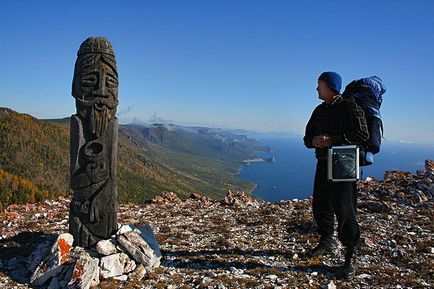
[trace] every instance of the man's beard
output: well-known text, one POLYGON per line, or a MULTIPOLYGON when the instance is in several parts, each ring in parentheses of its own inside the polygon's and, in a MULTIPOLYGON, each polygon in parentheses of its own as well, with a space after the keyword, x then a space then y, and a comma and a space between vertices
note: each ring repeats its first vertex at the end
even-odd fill
POLYGON ((91 133, 97 137, 99 137, 104 133, 108 126, 108 124, 111 118, 110 112, 108 108, 106 106, 102 106, 102 108, 98 108, 95 104, 91 109, 91 111, 89 117, 89 128, 91 133))
POLYGON ((93 105, 83 107, 80 109, 78 114, 83 118, 81 119, 87 119, 88 125, 88 129, 91 135, 98 138, 105 132, 110 122, 113 118, 116 112, 116 108, 112 109, 104 105, 96 104, 91 104, 93 105))

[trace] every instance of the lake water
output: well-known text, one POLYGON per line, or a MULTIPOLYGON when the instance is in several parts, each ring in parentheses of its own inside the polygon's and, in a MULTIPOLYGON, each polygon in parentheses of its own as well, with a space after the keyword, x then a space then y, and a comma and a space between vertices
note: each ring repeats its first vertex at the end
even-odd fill
MULTIPOLYGON (((305 147, 301 137, 255 137, 263 143, 271 147, 276 158, 277 163, 254 163, 243 167, 238 177, 242 179, 250 181, 257 184, 257 188, 253 191, 253 194, 265 200, 272 202, 296 198, 300 199, 308 197, 312 194, 313 182, 315 170, 316 160, 314 156, 314 150, 305 147)), ((414 173, 420 169, 424 169, 424 161, 427 159, 434 159, 434 145, 424 145, 393 143, 383 141, 380 154, 375 155, 374 165, 363 168, 362 177, 372 176, 378 179, 382 179, 386 170, 395 170, 408 171, 414 173)), ((262 156, 270 156, 266 154, 262 156)))

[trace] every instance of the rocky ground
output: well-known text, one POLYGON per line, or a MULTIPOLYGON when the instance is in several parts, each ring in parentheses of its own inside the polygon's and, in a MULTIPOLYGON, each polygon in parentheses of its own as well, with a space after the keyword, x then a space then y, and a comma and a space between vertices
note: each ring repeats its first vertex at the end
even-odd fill
MULTIPOLYGON (((254 200, 242 194, 230 193, 223 201, 215 201, 196 195, 186 200, 179 200, 174 194, 166 193, 149 203, 140 205, 124 204, 120 206, 119 219, 120 224, 143 225, 150 223, 154 229, 162 251, 161 266, 142 280, 128 283, 112 280, 105 280, 100 283, 99 288, 336 288, 409 288, 434 288, 433 198, 434 190, 432 163, 427 162, 427 170, 414 174, 394 171, 386 172, 384 180, 370 179, 359 183, 360 195, 358 206, 358 219, 362 229, 362 242, 358 252, 358 273, 352 281, 336 280, 337 266, 342 265, 344 248, 339 246, 335 257, 304 258, 303 253, 315 245, 317 237, 311 211, 311 199, 282 201, 276 204, 254 200)), ((0 288, 31 288, 29 284, 30 273, 26 266, 26 258, 47 235, 68 232, 68 199, 61 198, 36 204, 10 205, 0 216, 0 288)))

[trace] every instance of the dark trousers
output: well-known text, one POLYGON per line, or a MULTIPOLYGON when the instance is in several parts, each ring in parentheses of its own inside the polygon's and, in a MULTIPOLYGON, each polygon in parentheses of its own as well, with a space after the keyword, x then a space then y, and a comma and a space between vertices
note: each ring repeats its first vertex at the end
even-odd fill
POLYGON ((336 216, 338 223, 338 237, 344 246, 351 247, 356 245, 360 238, 360 230, 356 218, 356 210, 357 194, 355 182, 330 182, 327 178, 327 160, 319 160, 317 164, 314 186, 313 199, 313 214, 319 230, 319 235, 326 237, 332 236, 334 231, 334 216, 336 216))

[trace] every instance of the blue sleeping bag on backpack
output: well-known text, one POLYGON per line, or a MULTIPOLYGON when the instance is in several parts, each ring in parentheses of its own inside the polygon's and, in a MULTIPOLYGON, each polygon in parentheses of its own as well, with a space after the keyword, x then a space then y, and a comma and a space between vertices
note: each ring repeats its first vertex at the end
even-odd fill
POLYGON ((360 165, 365 166, 373 163, 373 155, 380 151, 381 141, 383 134, 383 126, 380 112, 380 108, 383 100, 382 96, 387 91, 383 82, 378 76, 370 76, 372 77, 362 78, 351 82, 346 86, 342 96, 344 98, 353 97, 358 104, 365 112, 369 133, 369 139, 366 145, 360 150, 361 152, 360 165))

